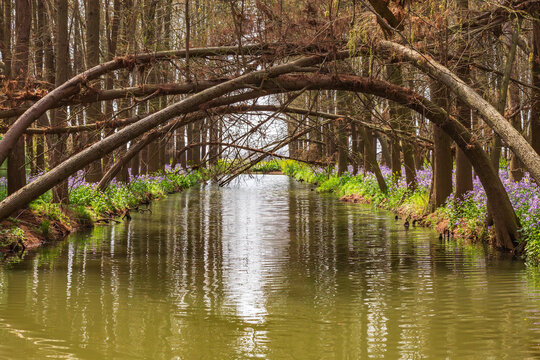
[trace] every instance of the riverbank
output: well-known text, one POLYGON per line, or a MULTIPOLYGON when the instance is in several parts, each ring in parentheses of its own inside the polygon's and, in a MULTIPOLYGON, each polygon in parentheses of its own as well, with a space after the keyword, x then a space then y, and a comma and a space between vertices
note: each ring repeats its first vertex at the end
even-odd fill
MULTIPOLYGON (((178 168, 167 168, 165 171, 150 175, 132 176, 127 184, 112 181, 104 191, 100 191, 95 183, 86 182, 82 173, 70 178, 68 182, 69 190, 69 205, 63 205, 52 202, 52 193, 49 191, 36 200, 30 203, 27 209, 20 210, 0 223, 0 253, 17 253, 38 247, 44 244, 62 240, 69 234, 78 229, 91 227, 97 224, 118 222, 117 218, 130 219, 130 212, 151 212, 150 205, 151 201, 162 198, 168 194, 179 192, 201 182, 204 177, 201 171, 196 171, 188 173, 178 168)), ((0 197, 5 197, 4 193, 0 197)))
MULTIPOLYGON (((281 161, 282 172, 300 181, 316 185, 316 191, 335 193, 343 201, 369 204, 395 213, 406 222, 435 228, 439 233, 461 238, 474 242, 481 241, 491 243, 493 239, 493 233, 486 223, 487 212, 486 197, 478 178, 474 182, 474 190, 468 194, 460 201, 456 201, 451 197, 444 206, 433 212, 429 211, 429 193, 432 176, 431 169, 422 169, 417 171, 417 189, 413 192, 409 191, 403 175, 397 182, 392 180, 391 171, 383 166, 381 169, 389 190, 386 194, 381 192, 373 174, 360 172, 355 174, 352 169, 340 176, 332 169, 315 168, 293 161, 281 161)), ((522 241, 526 241, 525 254, 528 261, 535 263, 540 262, 540 191, 527 175, 518 183, 510 181, 508 171, 501 169, 500 176, 522 225, 522 241)))

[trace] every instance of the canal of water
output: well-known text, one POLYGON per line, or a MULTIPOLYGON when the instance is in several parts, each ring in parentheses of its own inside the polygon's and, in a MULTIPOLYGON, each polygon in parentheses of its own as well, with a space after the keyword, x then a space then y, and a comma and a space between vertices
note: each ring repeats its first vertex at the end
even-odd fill
POLYGON ((229 186, 203 185, 152 203, 152 214, 135 214, 130 222, 99 227, 72 235, 65 241, 25 255, 21 260, 0 265, 0 358, 167 359, 227 359, 250 358, 285 359, 360 359, 366 358, 417 359, 540 358, 540 275, 520 262, 480 246, 440 240, 434 231, 422 228, 406 228, 389 213, 366 206, 341 202, 333 195, 319 195, 308 186, 279 175, 244 176, 229 186))

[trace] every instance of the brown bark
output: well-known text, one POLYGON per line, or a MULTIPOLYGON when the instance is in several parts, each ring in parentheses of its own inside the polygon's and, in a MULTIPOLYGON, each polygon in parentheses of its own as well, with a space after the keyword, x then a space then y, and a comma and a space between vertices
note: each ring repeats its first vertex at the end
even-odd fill
MULTIPOLYGON (((416 188, 416 170, 414 158, 414 150, 411 144, 402 141, 401 146, 403 156, 403 160, 407 185, 409 190, 414 191, 416 188)), ((408 109, 402 106, 391 104, 390 112, 391 120, 394 120, 396 128, 403 130, 410 134, 412 133, 414 127, 412 123, 413 119, 412 115, 408 109)), ((393 64, 389 64, 389 77, 391 82, 399 86, 403 86, 403 76, 400 66, 393 64)), ((397 164, 394 163, 394 156, 392 161, 392 169, 394 174, 401 175, 401 164, 399 160, 399 153, 396 149, 396 154, 392 154, 397 158, 397 164), (397 165, 397 169, 393 168, 397 165)), ((395 146, 393 142, 392 148, 396 147, 399 148, 400 144, 396 141, 395 146)))
MULTIPOLYGON (((533 59, 531 63, 531 70, 532 84, 536 87, 532 91, 532 101, 530 126, 531 142, 532 147, 537 154, 540 154, 540 90, 538 90, 540 87, 540 21, 539 19, 540 13, 535 13, 535 21, 533 21, 533 59)), ((536 182, 540 183, 537 179, 536 182)))
MULTIPOLYGON (((44 76, 44 34, 49 31, 46 27, 45 18, 45 9, 42 1, 36 1, 37 6, 35 12, 36 10, 37 19, 35 39, 36 37, 35 48, 36 78, 39 80, 43 80, 44 76)), ((36 142, 36 174, 45 170, 45 137, 42 133, 35 136, 36 142)), ((37 123, 40 127, 48 126, 48 117, 44 114, 38 118, 37 123)))
MULTIPOLYGON (((433 191, 431 209, 433 211, 444 204, 449 196, 452 194, 452 179, 453 161, 451 149, 451 140, 444 130, 434 123, 433 127, 434 149, 433 178, 433 191)), ((436 81, 432 81, 430 85, 430 96, 433 102, 445 109, 449 108, 448 99, 449 95, 445 87, 439 85, 436 81)))
MULTIPOLYGON (((515 114, 511 117, 511 122, 515 129, 521 133, 523 132, 521 121, 521 111, 519 111, 520 105, 519 88, 514 84, 510 84, 509 100, 510 104, 509 105, 510 111, 515 114)), ((516 182, 520 181, 524 175, 523 166, 521 162, 517 156, 512 152, 510 155, 510 171, 511 179, 516 182)))
POLYGON ((186 152, 181 152, 181 150, 185 147, 186 143, 185 138, 185 132, 187 127, 183 126, 176 130, 176 140, 175 159, 175 163, 179 163, 181 167, 185 169, 187 165, 187 163, 186 152))
POLYGON ((389 146, 386 137, 379 137, 379 142, 381 145, 381 164, 383 164, 387 166, 392 163, 391 162, 391 156, 389 146))
MULTIPOLYGON (((100 60, 100 0, 87 0, 86 5, 86 57, 87 67, 91 68, 99 64, 100 60)), ((86 181, 91 182, 96 182, 100 180, 103 174, 101 158, 90 164, 86 170, 85 177, 86 181)), ((91 124, 101 120, 102 112, 101 103, 93 103, 87 108, 86 115, 86 123, 91 124)), ((89 145, 100 140, 101 136, 100 132, 93 134, 89 134, 86 140, 89 145)), ((91 85, 98 92, 100 88, 100 84, 97 82, 91 85)))
MULTIPOLYGON (((55 54, 56 62, 56 74, 55 79, 57 87, 62 84, 68 79, 69 56, 68 29, 68 0, 56 0, 57 15, 56 24, 56 50, 55 54)), ((67 136, 62 134, 52 137, 51 156, 51 167, 57 166, 62 162, 65 157, 67 136)), ((69 202, 68 185, 66 179, 53 188, 53 201, 60 203, 66 204, 69 202)), ((67 126, 67 115, 65 109, 56 109, 52 116, 52 126, 67 126)))
POLYGON ((360 135, 364 141, 364 155, 367 162, 368 162, 370 171, 374 173, 376 177, 381 192, 385 193, 388 191, 387 186, 376 159, 376 155, 373 149, 373 144, 372 142, 373 136, 368 136, 366 129, 362 127, 358 127, 358 131, 360 135))
MULTIPOLYGON (((15 13, 16 41, 14 54, 11 65, 12 65, 11 77, 17 80, 18 88, 23 88, 28 74, 29 42, 32 16, 31 11, 32 8, 30 0, 16 0, 15 5, 15 13)), ((12 194, 21 188, 26 184, 25 155, 25 146, 24 137, 19 138, 8 157, 8 194, 12 194)))
MULTIPOLYGON (((462 150, 458 148, 456 154, 456 178, 455 197, 458 199, 463 197, 463 195, 473 189, 472 166, 462 150)), ((463 55, 462 62, 458 68, 457 73, 464 82, 468 84, 470 83, 470 73, 469 69, 470 59, 467 39, 464 38, 466 33, 468 32, 468 28, 464 28, 463 31, 464 35, 460 38, 459 51, 463 55)), ((471 109, 458 97, 457 101, 458 117, 461 122, 467 129, 471 129, 471 109)), ((469 5, 467 0, 457 0, 459 14, 459 18, 462 23, 468 23, 469 5)))
MULTIPOLYGON (((391 161, 391 167, 392 175, 395 180, 399 179, 401 176, 401 148, 399 142, 395 137, 390 137, 391 161)), ((386 65, 388 79, 393 83, 397 85, 401 85, 401 72, 397 64, 391 64, 386 65)), ((402 120, 399 116, 400 114, 397 108, 398 105, 394 103, 390 105, 390 123, 393 128, 400 129, 400 123, 402 120)))
MULTIPOLYGON (((112 20, 110 30, 107 35, 107 60, 110 61, 116 56, 119 30, 120 17, 120 13, 122 10, 122 0, 114 0, 113 7, 112 20)), ((105 116, 109 119, 113 113, 113 102, 108 100, 105 104, 105 116)), ((103 158, 103 168, 108 170, 113 160, 113 156, 110 154, 103 158)), ((112 89, 114 77, 112 73, 108 73, 106 79, 106 89, 112 89)), ((105 136, 111 135, 111 130, 105 132, 105 136)), ((106 16, 110 12, 106 9, 106 16)), ((109 29, 108 25, 106 29, 109 29)))
MULTIPOLYGON (((510 77, 514 64, 514 60, 516 55, 518 38, 519 33, 517 31, 513 33, 506 60, 505 67, 499 91, 499 94, 496 108, 501 115, 504 115, 507 101, 510 77)), ((496 133, 494 135, 491 158, 493 165, 498 171, 502 145, 501 139, 496 133)), ((510 26, 510 23, 505 25, 510 26)))
MULTIPOLYGON (((11 50, 11 41, 12 5, 12 0, 4 0, 0 2, 0 50, 4 64, 3 70, 6 77, 9 78, 11 77, 12 62, 11 64, 12 57, 11 50)), ((1 163, 6 159, 1 159, 0 163, 1 163)))
MULTIPOLYGON (((337 149, 338 153, 337 162, 337 171, 339 175, 343 174, 347 169, 348 151, 349 153, 348 145, 348 141, 347 128, 348 122, 343 118, 338 118, 333 124, 334 128, 337 133, 337 149)), ((347 94, 339 91, 335 93, 336 105, 335 112, 337 114, 345 111, 345 107, 349 104, 346 103, 347 99, 347 94)))
POLYGON ((360 165, 361 154, 360 149, 360 135, 358 131, 358 125, 353 122, 350 123, 351 133, 351 153, 352 164, 353 168, 356 173, 360 170, 361 166, 360 165))

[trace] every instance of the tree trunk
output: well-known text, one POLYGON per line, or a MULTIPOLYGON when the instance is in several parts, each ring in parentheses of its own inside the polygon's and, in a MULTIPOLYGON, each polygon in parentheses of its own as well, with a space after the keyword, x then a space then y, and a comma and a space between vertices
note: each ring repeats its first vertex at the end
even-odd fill
MULTIPOLYGON (((56 50, 55 54, 56 62, 56 77, 55 75, 56 86, 63 84, 68 78, 69 55, 68 22, 68 0, 56 0, 57 15, 56 28, 56 50)), ((67 134, 59 134, 53 137, 53 144, 51 158, 51 167, 57 167, 65 158, 67 134)), ((53 201, 64 204, 69 203, 68 184, 66 179, 53 188, 53 201)), ((67 126, 67 115, 65 109, 57 109, 53 111, 52 121, 52 126, 67 126)))
MULTIPOLYGON (((401 145, 403 156, 403 160, 405 171, 407 186, 410 191, 414 191, 416 188, 416 170, 414 156, 414 150, 412 144, 402 140, 401 145)), ((409 135, 413 134, 414 127, 412 123, 413 121, 413 117, 409 109, 399 105, 391 105, 391 118, 396 118, 396 128, 403 130, 409 135)), ((403 86, 403 75, 400 67, 399 67, 394 64, 390 64, 390 81, 399 86, 403 86)), ((399 170, 401 176, 401 167, 399 170)))
MULTIPOLYGON (((509 84, 515 57, 516 55, 519 32, 515 31, 513 34, 506 58, 505 67, 499 91, 499 94, 496 108, 501 115, 504 116, 508 95, 509 84)), ((493 165, 498 171, 499 167, 499 160, 500 160, 502 144, 500 136, 495 133, 494 134, 491 157, 493 165)), ((510 23, 507 23, 506 26, 511 28, 510 23)))
POLYGON ((380 136, 379 138, 379 142, 381 145, 381 165, 385 165, 387 166, 391 164, 391 155, 388 143, 387 138, 386 136, 380 136))
MULTIPOLYGON (((113 11, 110 29, 107 33, 107 60, 110 61, 116 56, 119 30, 120 17, 120 13, 122 10, 122 0, 114 0, 113 5, 113 11)), ((107 101, 105 104, 105 115, 107 119, 111 119, 114 112, 113 107, 113 101, 107 101)), ((106 171, 111 165, 113 160, 113 154, 109 154, 103 158, 103 167, 106 171)), ((106 89, 112 89, 114 84, 113 85, 114 75, 110 72, 106 78, 106 89)), ((113 130, 105 130, 105 137, 111 134, 113 130)), ((109 12, 108 5, 105 11, 107 16, 109 12)), ((108 19, 106 18, 107 23, 109 23, 108 19)), ((107 31, 109 28, 107 25, 107 31)))
POLYGON ((360 169, 360 159, 361 155, 360 150, 359 144, 360 146, 360 135, 358 132, 358 125, 353 122, 350 123, 351 131, 351 155, 353 171, 356 173, 358 173, 360 169))
MULTIPOLYGON (((37 23, 35 29, 36 33, 35 36, 35 46, 36 50, 35 53, 36 77, 39 81, 44 79, 44 51, 45 47, 44 44, 45 34, 49 31, 46 27, 45 16, 44 12, 45 12, 43 1, 36 1, 37 7, 36 6, 37 23)), ((42 133, 35 136, 36 141, 36 174, 45 171, 45 137, 42 133)), ((37 123, 40 127, 47 127, 49 124, 46 114, 44 114, 38 118, 37 123)))
MULTIPOLYGON (((532 148, 536 151, 537 154, 540 154, 540 76, 540 21, 539 19, 540 13, 536 13, 535 19, 533 22, 533 59, 531 62, 531 70, 532 84, 535 88, 531 90, 532 96, 532 103, 530 127, 531 141, 532 148)), ((537 178, 537 183, 540 184, 540 182, 537 178)))
MULTIPOLYGON (((2 54, 2 58, 5 65, 4 71, 7 78, 11 78, 12 62, 12 55, 11 51, 12 45, 11 35, 12 33, 11 29, 12 25, 12 0, 5 0, 0 3, 0 24, 1 28, 0 33, 0 51, 2 54)), ((0 159, 1 164, 5 159, 0 159)))
POLYGON ((358 129, 360 135, 364 141, 364 147, 365 151, 364 155, 368 163, 371 170, 375 175, 381 192, 385 193, 388 191, 387 186, 378 164, 376 160, 376 155, 373 149, 372 136, 368 136, 365 128, 361 126, 358 129))
MULTIPOLYGON (((30 35, 32 14, 31 9, 32 9, 30 0, 16 0, 15 5, 15 12, 16 42, 12 65, 11 77, 17 81, 19 88, 24 88, 25 82, 28 75, 29 41, 30 35)), ((24 137, 21 137, 17 142, 8 157, 8 194, 12 194, 21 188, 26 184, 25 157, 25 146, 24 137)))
POLYGON ((179 163, 182 168, 185 169, 187 164, 186 157, 186 152, 182 151, 185 146, 185 131, 186 127, 183 126, 176 130, 176 156, 175 154, 176 163, 179 163))
MULTIPOLYGON (((434 211, 445 203, 447 199, 452 193, 452 177, 453 161, 451 149, 451 141, 446 132, 434 123, 433 128, 434 148, 433 195, 432 199, 431 210, 434 211)), ((430 85, 430 96, 433 102, 444 109, 448 109, 448 93, 445 87, 439 85, 436 81, 432 81, 430 85)))
MULTIPOLYGON (((514 115, 511 119, 512 124, 516 130, 522 133, 523 131, 521 122, 520 99, 519 92, 519 88, 515 84, 511 84, 509 91, 509 99, 510 103, 509 106, 510 110, 514 115)), ((522 179, 524 174, 523 169, 523 165, 517 156, 511 151, 510 158, 510 174, 512 181, 518 182, 522 179)))
MULTIPOLYGON (((208 118, 209 126, 210 127, 209 134, 210 142, 214 142, 216 143, 219 141, 218 136, 218 129, 219 121, 221 121, 217 118, 208 118)), ((218 146, 216 145, 210 145, 209 150, 209 154, 208 158, 210 165, 214 166, 218 164, 218 146)))
MULTIPOLYGON (((100 0, 87 0, 86 15, 86 43, 87 51, 86 55, 87 67, 91 68, 99 64, 100 54, 100 0)), ((90 164, 86 173, 86 180, 89 182, 98 182, 102 177, 103 173, 101 159, 98 160, 90 164)), ((86 117, 86 124, 92 124, 100 120, 102 115, 101 110, 101 103, 93 103, 87 108, 86 117)), ((98 133, 87 138, 88 145, 100 140, 102 134, 98 133)), ((99 83, 94 83, 92 86, 97 90, 99 90, 99 83)))
MULTIPOLYGON (((455 197, 458 199, 462 198, 464 194, 472 190, 473 189, 472 166, 462 150, 458 148, 456 154, 456 180, 455 197)), ((470 83, 470 75, 469 66, 470 62, 469 55, 468 42, 463 37, 460 41, 460 54, 463 54, 461 59, 462 63, 457 70, 458 74, 463 81, 468 84, 470 83)), ((458 96, 457 100, 458 118, 467 129, 471 129, 471 110, 458 96)), ((460 13, 459 17, 462 24, 468 22, 469 17, 468 0, 458 0, 457 2, 460 13)), ((468 33, 468 27, 464 27, 463 31, 464 35, 468 33)))

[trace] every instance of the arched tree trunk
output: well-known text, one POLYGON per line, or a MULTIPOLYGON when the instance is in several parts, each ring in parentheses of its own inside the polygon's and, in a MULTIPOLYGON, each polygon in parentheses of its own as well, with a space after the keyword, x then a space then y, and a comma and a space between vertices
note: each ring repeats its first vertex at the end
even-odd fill
MULTIPOLYGON (((16 115, 21 115, 6 133, 0 142, 0 164, 4 161, 15 144, 29 126, 47 111, 57 105, 59 101, 69 97, 80 92, 81 85, 97 78, 109 72, 124 68, 128 68, 136 64, 141 65, 151 63, 157 61, 166 61, 171 58, 182 58, 186 56, 187 51, 183 49, 179 50, 155 52, 138 55, 132 55, 121 58, 117 58, 113 60, 93 67, 79 74, 57 87, 30 107, 26 109, 24 107, 12 112, 16 115)), ((212 47, 193 49, 189 50, 189 57, 203 57, 215 55, 235 55, 238 51, 238 46, 228 46, 224 47, 212 47)), ((45 60, 45 67, 54 69, 54 57, 52 51, 52 45, 50 35, 45 31, 44 36, 46 45, 45 60)), ((243 46, 244 52, 256 55, 271 52, 272 45, 253 45, 249 46, 243 46)), ((49 83, 55 83, 48 78, 49 83)))
MULTIPOLYGON (((337 75, 327 76, 320 74, 314 76, 298 75, 279 75, 298 68, 299 64, 313 64, 316 59, 302 59, 292 63, 277 66, 266 71, 253 72, 193 95, 117 132, 77 154, 7 198, 0 202, 0 218, 4 218, 81 168, 128 141, 181 114, 189 112, 204 103, 244 86, 265 86, 267 93, 272 92, 297 91, 304 89, 336 89, 368 93, 395 101, 425 115, 444 130, 468 156, 482 182, 493 210, 497 238, 496 245, 502 248, 513 250, 518 237, 519 224, 503 186, 482 147, 462 124, 433 103, 408 89, 399 87, 383 81, 352 76, 341 76, 337 75), (264 84, 260 83, 264 78, 264 84)), ((237 97, 246 100, 247 96, 237 97)), ((211 101, 205 107, 212 106, 211 101)))
POLYGON ((533 148, 527 141, 492 105, 466 84, 456 75, 446 68, 429 57, 422 54, 415 50, 390 41, 383 40, 376 43, 375 48, 380 55, 400 58, 409 62, 422 71, 428 74, 435 79, 445 85, 461 99, 468 106, 479 113, 487 124, 492 128, 519 158, 536 182, 540 184, 540 157, 533 148))

